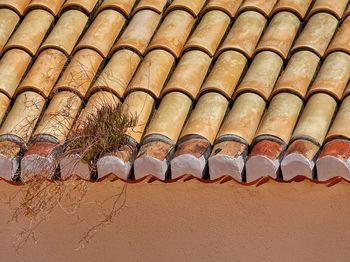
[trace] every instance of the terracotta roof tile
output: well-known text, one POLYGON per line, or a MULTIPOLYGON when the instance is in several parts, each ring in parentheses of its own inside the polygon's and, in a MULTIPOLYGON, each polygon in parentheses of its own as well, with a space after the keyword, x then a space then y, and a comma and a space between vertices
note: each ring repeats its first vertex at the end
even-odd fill
POLYGON ((58 14, 62 7, 65 1, 66 0, 32 0, 28 6, 27 5, 26 12, 30 11, 28 10, 37 9, 42 9, 46 10, 55 16, 58 15, 58 14))
POLYGON ((83 13, 79 11, 75 10, 69 10, 62 14, 59 19, 55 26, 43 44, 41 45, 40 50, 41 51, 48 48, 54 48, 59 50, 63 52, 67 55, 70 55, 80 36, 83 31, 86 24, 89 18, 83 13))
POLYGON ((219 50, 219 52, 226 50, 236 50, 241 52, 245 55, 250 58, 253 54, 256 46, 265 27, 266 23, 266 18, 259 13, 251 11, 242 13, 237 19, 219 50))
POLYGON ((6 52, 3 56, 0 61, 0 79, 1 77, 0 86, 0 91, 7 95, 8 97, 12 98, 30 63, 32 59, 30 55, 26 52, 22 50, 18 49, 13 49, 6 52))
POLYGON ((243 0, 209 0, 207 4, 205 6, 203 10, 203 12, 207 12, 213 10, 220 10, 224 12, 230 16, 230 17, 234 17, 236 14, 240 5, 241 5, 242 1, 243 0))
POLYGON ((165 18, 152 40, 147 49, 149 51, 153 49, 159 48, 167 50, 173 54, 177 58, 179 57, 194 24, 195 19, 189 14, 185 11, 180 10, 176 10, 169 13, 165 18))
POLYGON ((191 97, 192 99, 196 99, 199 92, 201 86, 208 71, 211 62, 211 58, 205 53, 201 51, 193 50, 185 53, 181 58, 176 68, 163 91, 163 95, 167 93, 175 91, 179 91, 184 93, 191 97))
POLYGON ((288 58, 289 51, 293 43, 298 31, 300 24, 299 19, 293 14, 289 12, 278 12, 272 19, 266 30, 255 51, 255 53, 265 50, 273 51, 278 54, 284 59, 288 58))
POLYGON ((326 55, 332 52, 338 51, 342 51, 345 52, 350 55, 350 16, 343 21, 343 22, 340 27, 335 36, 331 42, 326 52, 326 55))
POLYGON ((313 0, 279 0, 276 4, 273 9, 272 14, 274 14, 281 11, 287 11, 295 14, 301 19, 303 19, 308 11, 313 0))
POLYGON ((54 19, 53 15, 46 11, 37 9, 31 11, 26 15, 24 19, 5 46, 3 52, 7 50, 15 48, 19 48, 24 50, 34 57, 40 45, 48 31, 54 19))
POLYGON ((350 25, 346 0, 337 1, 241 0, 176 1, 132 0, 60 0, 0 1, 0 177, 7 180, 19 179, 26 183, 36 175, 45 175, 49 178, 57 177, 57 171, 63 181, 74 175, 86 180, 101 179, 110 176, 129 182, 158 180, 170 182, 195 178, 204 182, 225 182, 232 180, 249 185, 263 182, 269 177, 278 180, 291 181, 306 178, 332 184, 338 176, 350 181, 350 146, 349 115, 350 73, 348 35, 350 25), (77 154, 70 154, 62 158, 59 153, 69 133, 75 128, 83 128, 87 116, 95 113, 105 103, 114 106, 120 105, 125 113, 136 118, 136 126, 127 129, 127 138, 122 145, 100 157, 96 164, 97 173, 90 174, 95 164, 87 163, 77 154))
POLYGON ((348 1, 349 0, 339 0, 335 2, 330 1, 326 0, 316 0, 309 14, 309 16, 311 16, 316 13, 321 12, 327 12, 333 15, 338 19, 341 19, 347 5, 348 1))
POLYGON ((102 57, 106 57, 108 54, 113 44, 117 38, 125 22, 125 18, 119 12, 112 10, 104 10, 98 14, 83 37, 79 42, 74 51, 75 52, 82 49, 89 48, 94 50, 99 53, 102 57))
POLYGON ((101 11, 107 9, 112 9, 121 12, 124 16, 128 17, 131 12, 132 9, 136 2, 136 0, 104 0, 101 5, 100 4, 99 11, 101 11))
POLYGON ((212 10, 214 11, 207 12, 202 18, 199 24, 187 42, 184 48, 187 49, 198 49, 203 51, 207 53, 208 55, 213 56, 225 33, 229 25, 230 21, 230 17, 226 14, 221 11, 212 10))
POLYGON ((13 32, 20 19, 20 18, 16 13, 9 9, 0 9, 0 55, 1 53, 3 48, 13 32))
POLYGON ((91 13, 95 7, 98 1, 99 0, 67 0, 64 4, 62 8, 62 12, 63 11, 71 9, 79 9, 83 11, 87 14, 91 13))
POLYGON ((307 23, 302 32, 296 41, 291 52, 295 52, 297 50, 310 50, 314 52, 321 57, 323 56, 334 34, 337 27, 338 21, 335 17, 329 14, 325 13, 317 13, 310 18, 307 23))
POLYGON ((8 8, 13 10, 20 15, 23 15, 25 10, 31 1, 32 0, 14 0, 10 1, 6 0, 0 0, 0 8, 8 8))
POLYGON ((156 30, 161 18, 161 15, 151 10, 141 10, 134 15, 131 19, 127 27, 120 38, 114 46, 112 52, 119 49, 124 48, 129 48, 133 50, 141 55, 143 55, 150 41, 156 30))
POLYGON ((264 1, 258 0, 244 0, 239 10, 239 12, 248 11, 246 10, 251 10, 259 12, 265 16, 265 17, 269 17, 270 14, 273 8, 277 1, 278 0, 268 0, 264 1))

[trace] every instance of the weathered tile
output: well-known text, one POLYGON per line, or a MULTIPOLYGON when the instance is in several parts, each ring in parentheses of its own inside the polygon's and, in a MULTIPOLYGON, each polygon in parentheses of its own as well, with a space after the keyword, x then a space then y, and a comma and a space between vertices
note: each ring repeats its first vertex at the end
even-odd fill
POLYGON ((136 2, 136 0, 104 0, 101 5, 100 4, 99 11, 101 11, 107 9, 112 9, 120 12, 126 17, 128 17, 130 15, 131 11, 134 6, 136 2))
POLYGON ((93 10, 98 2, 98 0, 67 0, 64 4, 62 8, 63 11, 71 9, 79 9, 83 11, 87 14, 90 14, 93 10))
POLYGON ((167 0, 156 0, 158 1, 150 0, 140 0, 136 6, 133 11, 133 13, 135 13, 141 10, 152 10, 160 14, 164 11, 163 10, 167 3, 167 0))
POLYGON ((236 14, 238 9, 242 2, 242 0, 209 0, 207 4, 205 6, 203 10, 203 13, 213 10, 220 10, 224 12, 230 16, 230 17, 234 17, 236 14))
POLYGON ((25 10, 31 1, 32 0, 10 0, 12 1, 4 0, 0 0, 0 8, 8 8, 13 10, 20 15, 23 15, 25 10))
POLYGON ((343 100, 329 131, 328 130, 327 136, 327 140, 339 137, 350 139, 350 126, 345 123, 350 123, 350 96, 346 96, 343 100))
POLYGON ((326 55, 330 54, 331 52, 340 51, 346 52, 349 56, 350 54, 350 17, 347 17, 342 23, 335 36, 332 40, 328 48, 327 47, 326 55))
POLYGON ((303 19, 305 16, 313 0, 279 0, 274 7, 272 13, 273 14, 283 11, 287 11, 295 14, 301 19, 303 19))
POLYGON ((66 0, 32 0, 26 9, 26 12, 28 12, 28 10, 37 9, 42 9, 46 10, 55 16, 58 15, 58 14, 62 7, 65 1, 66 0))
POLYGON ((346 7, 348 3, 348 0, 329 1, 327 0, 316 0, 308 16, 311 17, 313 14, 321 12, 326 12, 331 14, 338 18, 336 19, 341 19, 346 7))
POLYGON ((0 9, 0 55, 1 53, 3 48, 10 37, 11 35, 14 31, 20 19, 19 15, 17 14, 13 11, 9 9, 3 8, 5 9, 0 9))
POLYGON ((269 17, 270 14, 273 8, 277 1, 278 0, 267 0, 263 1, 259 0, 244 0, 239 10, 239 12, 247 11, 253 10, 259 12, 265 16, 265 17, 269 17))
POLYGON ((204 0, 191 1, 185 0, 174 0, 167 9, 166 12, 166 14, 174 10, 182 10, 186 11, 192 15, 192 16, 196 17, 199 13, 204 5, 206 1, 204 0))

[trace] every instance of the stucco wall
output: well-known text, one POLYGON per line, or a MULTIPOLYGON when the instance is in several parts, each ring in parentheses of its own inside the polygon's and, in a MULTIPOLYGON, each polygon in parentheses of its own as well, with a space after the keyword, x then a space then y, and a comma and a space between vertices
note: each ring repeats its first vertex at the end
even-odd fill
MULTIPOLYGON (((127 204, 115 218, 113 224, 105 228, 94 237, 90 244, 83 250, 75 250, 84 231, 97 220, 96 207, 93 203, 93 199, 103 199, 120 190, 122 182, 106 182, 90 184, 87 198, 77 214, 69 215, 58 209, 51 218, 36 230, 38 239, 37 244, 28 243, 19 254, 15 253, 12 243, 20 225, 6 223, 10 213, 7 206, 1 203, 0 232, 0 261, 179 261, 349 261, 350 253, 349 243, 350 237, 350 185, 344 183, 328 188, 323 185, 316 185, 309 182, 277 184, 271 181, 259 187, 245 187, 232 182, 224 184, 203 184, 194 180, 186 182, 180 182, 169 184, 156 183, 148 184, 144 183, 127 186, 127 204), (82 219, 78 223, 77 215, 82 219)), ((1 197, 11 194, 17 189, 1 181, 0 186, 1 197)))

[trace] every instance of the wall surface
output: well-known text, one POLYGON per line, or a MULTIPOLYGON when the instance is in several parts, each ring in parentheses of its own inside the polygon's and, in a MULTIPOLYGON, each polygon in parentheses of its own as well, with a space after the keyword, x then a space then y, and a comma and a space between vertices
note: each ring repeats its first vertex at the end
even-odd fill
MULTIPOLYGON (((49 219, 36 229, 37 244, 30 241, 16 254, 13 246, 14 236, 24 224, 7 223, 11 212, 7 204, 0 203, 0 261, 155 261, 349 261, 350 253, 349 243, 350 239, 350 185, 343 182, 332 187, 317 185, 307 181, 296 183, 278 183, 271 181, 258 187, 252 186, 248 187, 232 182, 221 184, 204 184, 193 180, 168 184, 156 182, 150 184, 142 183, 127 186, 125 205, 114 219, 112 224, 101 229, 84 249, 75 250, 85 231, 100 219, 94 200, 103 200, 120 191, 123 186, 122 182, 105 182, 89 184, 86 198, 76 213, 68 215, 59 207, 49 219)), ((0 180, 0 194, 3 199, 15 193, 19 189, 0 180)))

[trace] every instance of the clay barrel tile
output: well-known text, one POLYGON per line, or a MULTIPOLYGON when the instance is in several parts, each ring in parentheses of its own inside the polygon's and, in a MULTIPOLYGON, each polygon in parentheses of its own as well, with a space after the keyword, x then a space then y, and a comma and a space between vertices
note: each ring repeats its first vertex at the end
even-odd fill
POLYGON ((100 91, 92 95, 89 99, 86 105, 82 111, 81 112, 75 124, 75 128, 83 128, 85 123, 87 123, 87 121, 91 115, 96 115, 96 113, 104 107, 109 107, 116 108, 120 102, 120 100, 113 94, 109 92, 104 91, 100 91))
POLYGON ((76 93, 82 97, 85 96, 92 82, 103 59, 98 53, 90 49, 82 49, 75 54, 62 75, 59 80, 55 87, 55 90, 69 90, 76 93))
POLYGON ((83 31, 86 24, 89 18, 82 12, 75 10, 70 10, 62 14, 55 26, 47 38, 41 46, 40 51, 50 48, 54 48, 64 52, 67 56, 70 55, 80 36, 83 31))
POLYGON ((272 10, 272 15, 281 11, 286 11, 291 12, 295 14, 302 20, 305 16, 313 0, 279 0, 272 10))
POLYGON ((265 17, 269 17, 272 10, 277 1, 278 0, 263 0, 265 1, 259 0, 244 0, 239 10, 240 13, 246 11, 251 11, 251 10, 259 12, 265 16, 265 17))
POLYGON ((58 142, 63 143, 67 137, 68 134, 79 112, 82 102, 78 95, 68 91, 62 91, 54 95, 44 113, 42 118, 39 123, 34 133, 34 137, 41 135, 47 135, 52 137, 58 140, 58 142))
POLYGON ((192 100, 186 95, 179 92, 172 92, 163 97, 163 98, 149 125, 145 134, 145 137, 152 135, 162 135, 168 138, 175 144, 177 141, 187 117, 190 110, 192 104, 192 100))
POLYGON ((295 94, 304 99, 310 85, 316 72, 320 59, 315 53, 308 51, 299 51, 292 55, 288 62, 288 63, 277 82, 275 87, 273 90, 273 95, 282 92, 289 92, 295 94))
POLYGON ((3 49, 5 50, 3 51, 15 48, 19 48, 24 50, 34 57, 39 47, 51 25, 54 19, 54 17, 48 12, 44 10, 36 9, 38 10, 33 10, 26 15, 24 19, 3 49))
POLYGON ((188 135, 199 135, 205 138, 212 144, 213 144, 220 127, 228 106, 228 100, 223 96, 217 93, 207 93, 200 97, 197 103, 195 108, 192 112, 182 132, 181 137, 184 137, 188 135))
POLYGON ((10 0, 12 1, 6 0, 0 0, 0 8, 8 8, 15 11, 17 14, 22 15, 24 14, 24 12, 28 5, 31 1, 32 0, 10 0))
POLYGON ((27 12, 30 10, 39 8, 42 9, 46 10, 52 14, 52 15, 56 16, 59 12, 65 1, 66 0, 32 0, 26 9, 26 13, 27 12))
POLYGON ((316 0, 309 14, 307 15, 310 17, 316 13, 323 12, 327 12, 337 17, 337 19, 341 19, 347 5, 348 1, 349 0, 339 0, 335 1, 323 0, 316 0))
POLYGON ((130 13, 136 2, 136 0, 104 0, 101 5, 100 4, 99 11, 101 11, 107 9, 112 9, 120 12, 126 17, 128 17, 130 13))
POLYGON ((249 58, 253 55, 253 53, 263 31, 266 24, 266 18, 258 12, 251 11, 247 11, 239 15, 237 19, 233 25, 225 40, 219 49, 219 53, 220 53, 226 50, 237 50, 241 52, 249 58))
POLYGON ((53 49, 49 49, 42 52, 38 57, 28 73, 15 92, 18 93, 22 92, 25 90, 31 90, 37 92, 43 96, 43 97, 47 98, 55 84, 61 73, 63 68, 67 61, 65 54, 57 50, 53 49))
POLYGON ((323 56, 326 50, 328 45, 331 40, 336 29, 338 24, 338 20, 333 16, 329 14, 325 13, 317 13, 310 18, 307 23, 302 32, 297 39, 292 49, 292 53, 298 50, 306 49, 311 50, 321 57, 323 56))
POLYGON ((308 101, 306 105, 295 129, 292 137, 293 139, 304 138, 308 138, 322 146, 324 140, 336 109, 337 103, 334 98, 326 94, 319 93, 312 96, 308 101))
POLYGON ((90 14, 93 10, 94 9, 96 4, 99 1, 97 0, 67 0, 64 5, 63 4, 62 11, 63 11, 71 9, 79 9, 83 10, 86 14, 90 14))
POLYGON ((248 144, 252 143, 254 136, 258 127, 266 106, 265 102, 259 95, 252 93, 246 93, 239 96, 235 101, 231 110, 225 119, 223 124, 218 135, 218 138, 222 136, 229 135, 234 135, 240 137, 245 140, 248 144))
POLYGON ((34 92, 24 92, 17 97, 14 104, 11 109, 3 125, 0 130, 0 135, 12 135, 20 139, 22 142, 27 143, 32 133, 38 119, 45 104, 45 99, 40 95, 34 92))
POLYGON ((116 52, 109 61, 107 65, 103 70, 91 88, 90 92, 94 92, 97 90, 106 90, 112 92, 120 98, 122 98, 127 87, 139 64, 141 59, 137 54, 132 51, 125 49, 116 52))
POLYGON ((10 104, 10 99, 5 95, 6 94, 0 93, 0 125, 3 122, 4 118, 5 115, 10 104))
POLYGON ((140 54, 140 55, 144 55, 144 53, 153 35, 156 30, 161 18, 161 15, 151 10, 143 10, 136 13, 132 18, 129 23, 127 27, 120 38, 114 46, 112 52, 118 49, 125 48, 130 48, 134 50, 140 54))
POLYGON ((177 91, 182 92, 188 95, 194 100, 196 99, 200 89, 211 63, 211 58, 205 53, 201 51, 193 50, 185 53, 181 58, 175 70, 166 86, 163 91, 163 95, 173 91, 177 91))
POLYGON ((2 92, 10 98, 14 95, 15 91, 23 77, 31 61, 31 56, 26 52, 22 50, 18 49, 12 49, 5 53, 0 61, 0 92, 2 92))
POLYGON ((229 25, 230 21, 230 17, 222 11, 212 10, 214 11, 207 12, 203 17, 193 33, 185 45, 185 49, 198 49, 203 51, 207 53, 208 55, 213 56, 219 45, 229 25))
POLYGON ((299 97, 292 94, 286 93, 280 93, 273 97, 271 101, 267 111, 264 115, 261 123, 255 137, 256 138, 263 135, 267 135, 279 138, 287 144, 288 144, 302 107, 303 101, 299 97))
POLYGON ((195 20, 190 14, 185 11, 177 10, 173 11, 166 16, 158 30, 149 45, 146 51, 159 48, 167 50, 173 54, 177 59, 181 53, 185 43, 190 33, 195 20))
POLYGON ((199 13, 204 5, 206 1, 207 0, 198 0, 194 1, 182 0, 173 0, 169 7, 167 8, 166 13, 167 14, 175 10, 182 10, 186 11, 192 15, 192 16, 196 17, 199 13))
POLYGON ((203 85, 200 90, 200 94, 206 92, 218 92, 225 96, 228 99, 230 99, 240 79, 245 67, 247 62, 247 58, 242 54, 236 51, 230 51, 230 50, 222 53, 218 58, 208 77, 205 81, 203 85))
POLYGON ((350 139, 350 125, 347 123, 350 123, 350 96, 346 96, 348 97, 345 97, 338 111, 329 131, 328 131, 326 139, 328 140, 336 138, 345 138, 350 139))
POLYGON ((101 56, 106 57, 124 25, 125 19, 123 15, 116 11, 112 10, 104 10, 98 14, 89 28, 74 50, 74 52, 85 48, 89 48, 94 50, 100 54, 101 56))
POLYGON ((255 53, 265 50, 269 50, 274 52, 280 55, 284 59, 288 58, 289 51, 293 43, 298 31, 300 23, 299 19, 293 14, 289 12, 278 12, 272 19, 264 34, 257 47, 255 53))
POLYGON ((321 68, 311 88, 308 93, 308 97, 317 92, 324 92, 329 94, 339 101, 342 97, 343 93, 350 76, 350 55, 342 52, 335 52, 327 56, 327 57, 323 63, 321 68))
POLYGON ((327 55, 332 52, 338 51, 342 51, 345 52, 350 55, 350 16, 343 21, 343 22, 339 29, 334 38, 331 42, 326 52, 326 56, 327 55))
POLYGON ((154 50, 148 53, 142 62, 135 75, 132 79, 126 91, 128 93, 138 90, 151 94, 154 98, 158 98, 169 75, 174 65, 175 59, 169 52, 159 49, 158 50, 154 50))
POLYGON ((167 0, 156 0, 158 1, 152 0, 140 0, 137 5, 134 9, 133 12, 134 14, 139 11, 142 10, 152 10, 160 14, 164 11, 163 10, 167 3, 167 0))
POLYGON ((263 51, 256 55, 246 74, 243 79, 236 92, 236 96, 244 92, 253 92, 258 94, 262 96, 265 100, 269 100, 270 95, 281 70, 283 64, 283 60, 280 56, 273 52, 267 51, 263 51))
POLYGON ((346 88, 343 95, 343 98, 350 94, 350 81, 346 88))
POLYGON ((154 100, 152 96, 146 93, 141 91, 137 91, 132 93, 127 96, 122 106, 123 110, 131 117, 136 120, 135 126, 128 129, 126 133, 131 137, 138 143, 140 143, 143 134, 150 117, 153 110, 154 104, 154 100))
POLYGON ((20 19, 20 17, 13 11, 9 9, 0 9, 0 55, 1 53, 3 48, 13 32, 16 26, 20 19))
POLYGON ((236 14, 238 9, 242 2, 242 0, 209 0, 209 1, 205 6, 203 10, 203 13, 213 10, 220 10, 224 12, 231 17, 234 17, 236 14))
POLYGON ((347 18, 350 14, 350 4, 348 4, 348 6, 343 15, 343 19, 347 18))

